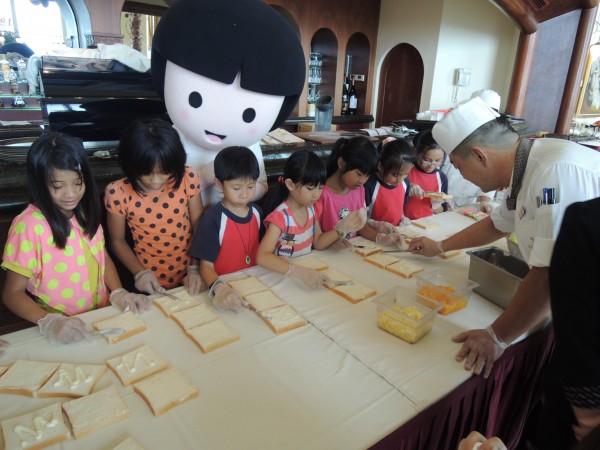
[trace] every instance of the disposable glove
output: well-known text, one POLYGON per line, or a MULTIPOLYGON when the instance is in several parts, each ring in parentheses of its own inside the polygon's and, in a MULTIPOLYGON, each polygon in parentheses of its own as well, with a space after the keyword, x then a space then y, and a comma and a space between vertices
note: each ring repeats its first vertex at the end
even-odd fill
POLYGON ((186 289, 190 295, 194 295, 198 294, 207 288, 206 284, 202 278, 199 272, 198 266, 188 266, 187 271, 187 275, 183 278, 183 283, 186 289))
POLYGON ((400 221, 399 225, 402 226, 407 226, 411 224, 411 220, 408 217, 404 216, 403 216, 400 221))
POLYGON ((128 311, 130 310, 136 314, 141 312, 149 310, 151 306, 151 302, 146 295, 127 292, 124 288, 118 288, 110 293, 109 300, 112 305, 123 311, 128 311))
POLYGON ((493 207, 489 202, 479 202, 478 204, 479 210, 483 212, 488 214, 492 211, 493 207))
POLYGON ((60 314, 48 314, 37 322, 41 334, 47 338, 51 343, 66 344, 86 339, 91 336, 88 326, 80 318, 73 316, 64 316, 60 314))
POLYGON ((225 283, 221 283, 213 288, 214 295, 213 300, 213 304, 216 308, 224 310, 231 310, 235 311, 243 306, 243 301, 240 295, 232 288, 225 283))
POLYGON ((340 236, 346 236, 350 233, 355 232, 363 228, 367 221, 367 212, 366 208, 361 208, 361 209, 350 212, 345 218, 337 222, 335 226, 335 230, 337 231, 340 236))
POLYGON ((353 246, 351 242, 347 239, 340 237, 332 244, 332 248, 337 252, 343 253, 349 251, 353 249, 353 246))
POLYGON ((4 356, 6 353, 6 349, 11 345, 7 341, 0 339, 0 358, 4 356))
POLYGON ((409 196, 414 196, 419 198, 422 199, 424 194, 424 191, 419 185, 415 184, 410 184, 409 196))
POLYGON ((135 283, 135 287, 138 291, 149 293, 147 294, 164 293, 166 290, 160 284, 154 273, 149 269, 144 269, 136 274, 134 278, 135 283))
POLYGON ((319 272, 313 269, 308 268, 294 264, 290 264, 289 269, 286 275, 296 279, 300 280, 304 283, 311 288, 316 288, 322 286, 325 280, 325 276, 319 272))
POLYGON ((399 250, 404 251, 408 249, 408 245, 404 239, 401 235, 397 233, 393 233, 389 234, 381 233, 377 234, 375 242, 380 245, 389 246, 396 246, 399 250))
POLYGON ((367 222, 368 227, 369 226, 377 232, 379 233, 390 234, 396 232, 396 230, 395 226, 388 222, 369 219, 367 222))
POLYGON ((442 205, 445 201, 444 199, 432 198, 431 197, 431 202, 432 208, 434 211, 441 207, 442 205))

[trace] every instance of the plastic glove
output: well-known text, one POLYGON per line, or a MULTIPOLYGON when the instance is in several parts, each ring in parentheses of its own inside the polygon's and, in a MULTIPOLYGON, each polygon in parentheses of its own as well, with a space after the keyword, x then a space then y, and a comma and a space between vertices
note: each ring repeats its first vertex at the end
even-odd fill
POLYGON ((112 305, 123 311, 131 311, 136 314, 141 312, 149 310, 151 306, 151 302, 146 295, 127 292, 124 288, 118 288, 110 293, 109 300, 112 305))
POLYGON ((335 241, 332 245, 332 247, 336 252, 340 252, 341 253, 353 250, 353 245, 348 241, 350 240, 341 237, 335 241))
POLYGON ((395 226, 390 223, 383 221, 378 221, 370 219, 367 221, 367 225, 369 226, 377 232, 379 233, 390 234, 396 232, 396 230, 395 226))
POLYGON ((408 217, 404 216, 403 216, 400 221, 399 225, 402 226, 407 226, 411 224, 411 220, 408 217))
POLYGON ((213 304, 216 308, 224 310, 231 310, 235 311, 243 306, 243 301, 240 295, 232 288, 225 283, 221 283, 213 288, 214 295, 213 300, 213 304))
POLYGON ((432 209, 435 211, 440 208, 445 201, 444 199, 433 198, 429 199, 431 200, 432 209))
POLYGON ((149 269, 144 269, 136 274, 134 278, 135 284, 135 288, 140 291, 150 294, 163 293, 167 290, 161 286, 155 274, 149 269))
POLYGON ((483 435, 476 431, 472 431, 466 438, 461 440, 459 444, 458 450, 507 450, 507 448, 504 444, 498 437, 494 437, 487 439, 483 435))
POLYGON ((491 372, 494 362, 504 353, 504 349, 497 345, 487 331, 482 329, 462 332, 452 337, 452 341, 458 343, 463 343, 455 358, 457 362, 465 361, 464 367, 466 371, 471 371, 476 375, 483 374, 483 378, 488 378, 491 372))
POLYGON ((489 202, 479 202, 478 205, 478 207, 480 211, 485 213, 488 214, 492 211, 493 207, 489 202))
POLYGON ((184 285, 189 294, 193 296, 198 294, 207 288, 207 286, 200 274, 197 266, 188 266, 187 271, 187 275, 184 277, 183 282, 184 285))
POLYGON ((424 191, 419 185, 415 184, 412 184, 410 185, 409 196, 415 196, 421 199, 423 198, 424 192, 424 191))
POLYGON ((0 358, 4 356, 6 353, 6 348, 7 348, 11 345, 7 341, 0 339, 0 358))
POLYGON ((60 314, 48 314, 37 322, 41 334, 47 338, 51 343, 66 344, 86 339, 91 336, 88 326, 80 318, 73 316, 64 316, 60 314))
POLYGON ((378 233, 375 242, 380 245, 387 246, 393 246, 397 247, 400 251, 405 251, 408 249, 408 245, 404 239, 399 233, 394 233, 390 234, 378 233))
POLYGON ((311 288, 317 288, 323 285, 325 280, 325 276, 316 270, 290 263, 288 272, 285 275, 300 280, 304 283, 311 288))
POLYGON ((357 231, 363 228, 367 221, 367 212, 366 208, 361 208, 361 209, 350 212, 345 218, 337 222, 335 226, 335 230, 341 235, 346 236, 350 233, 357 231))

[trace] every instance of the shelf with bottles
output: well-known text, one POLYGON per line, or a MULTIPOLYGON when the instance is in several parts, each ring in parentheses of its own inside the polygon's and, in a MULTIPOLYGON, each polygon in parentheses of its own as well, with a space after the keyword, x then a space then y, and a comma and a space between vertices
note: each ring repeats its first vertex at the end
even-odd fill
POLYGON ((311 40, 311 50, 309 62, 309 71, 307 81, 307 116, 311 117, 315 117, 315 105, 320 96, 330 96, 334 98, 336 77, 338 44, 335 34, 329 28, 321 28, 315 32, 311 40), (311 73, 311 66, 313 69, 311 73))
POLYGON ((366 110, 370 55, 370 44, 368 38, 362 33, 354 33, 349 39, 346 48, 346 60, 344 73, 345 77, 344 82, 344 90, 347 94, 348 107, 345 107, 345 100, 342 101, 342 115, 360 115, 364 114, 366 110))

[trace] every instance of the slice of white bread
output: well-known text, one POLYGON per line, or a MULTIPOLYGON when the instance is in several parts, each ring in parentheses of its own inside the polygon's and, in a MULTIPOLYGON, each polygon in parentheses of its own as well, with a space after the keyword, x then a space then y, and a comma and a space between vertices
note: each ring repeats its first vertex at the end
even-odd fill
POLYGON ((59 366, 59 362, 47 362, 24 360, 17 360, 0 378, 0 393, 24 395, 33 397, 38 389, 49 379, 59 366))
POLYGON ((284 302, 271 291, 269 290, 247 296, 246 300, 249 304, 250 308, 255 311, 263 311, 268 309, 286 305, 286 303, 284 302))
POLYGON ((97 381, 103 376, 106 371, 106 365, 71 364, 67 363, 62 363, 50 378, 36 393, 37 397, 67 397, 74 398, 89 395, 97 381))
POLYGON ((426 198, 443 199, 451 199, 454 197, 451 195, 447 194, 443 192, 425 192, 422 196, 426 198))
POLYGON ((239 340, 239 335, 232 330, 220 319, 219 319, 188 330, 185 332, 199 347, 203 353, 207 353, 233 342, 239 340))
POLYGON ((348 283, 353 281, 352 278, 342 273, 335 269, 331 269, 322 273, 333 283, 330 286, 327 282, 325 283, 326 287, 333 287, 337 283, 348 283))
POLYGON ((60 403, 56 403, 26 414, 2 421, 1 426, 3 431, 6 450, 36 450, 40 449, 69 440, 71 436, 70 432, 64 421, 60 403))
POLYGON ((0 366, 0 376, 9 369, 7 368, 9 367, 1 366, 0 366))
POLYGON ((400 261, 397 257, 384 253, 380 253, 365 257, 364 260, 381 268, 385 268, 390 265, 400 261))
POLYGON ((246 278, 229 282, 229 285, 241 296, 245 299, 249 295, 267 290, 270 288, 255 277, 248 277, 246 278))
POLYGON ((198 391, 189 381, 177 368, 172 367, 134 384, 134 391, 141 396, 148 405, 155 416, 159 416, 166 412, 175 406, 193 398, 198 396, 198 391))
POLYGON ((380 246, 374 242, 360 236, 356 236, 348 241, 353 245, 353 251, 363 256, 367 256, 375 254, 383 251, 383 247, 380 246))
POLYGON ((115 447, 111 450, 145 450, 134 438, 130 436, 120 443, 115 447))
POLYGON ((410 278, 417 273, 422 271, 425 269, 420 266, 409 261, 404 260, 400 260, 393 264, 386 266, 386 270, 401 276, 404 278, 410 278))
POLYGON ((218 319, 220 317, 212 311, 206 304, 199 304, 199 305, 176 312, 172 314, 172 317, 184 331, 218 319))
POLYGON ((260 312, 259 315, 263 320, 272 330, 276 334, 281 334, 303 326, 307 324, 306 319, 296 312, 293 307, 289 305, 285 305, 260 312))
POLYGON ((178 298, 177 300, 164 296, 160 296, 153 299, 153 303, 169 318, 175 312, 183 310, 201 304, 199 300, 190 295, 185 288, 178 288, 167 292, 178 298))
POLYGON ((127 311, 116 316, 94 323, 92 327, 96 330, 101 330, 111 328, 123 328, 126 332, 122 334, 113 334, 105 335, 104 337, 110 345, 119 342, 143 331, 147 330, 147 324, 143 321, 131 311, 127 311))
POLYGON ((167 363, 153 350, 148 345, 144 345, 137 349, 120 356, 111 359, 106 362, 108 366, 120 380, 123 385, 127 386, 148 376, 162 370, 167 367, 167 363))
POLYGON ((413 225, 427 230, 428 229, 434 228, 439 226, 439 224, 429 219, 425 218, 419 218, 421 219, 416 219, 411 221, 412 226, 413 225))
POLYGON ((354 280, 351 284, 332 287, 331 290, 353 303, 357 303, 362 300, 376 295, 377 291, 375 289, 354 280))
POLYGON ((111 385, 110 387, 86 396, 64 403, 62 407, 69 420, 75 438, 79 439, 98 429, 129 417, 130 411, 127 405, 119 395, 115 386, 111 385))
POLYGON ((406 238, 412 239, 414 238, 423 236, 423 233, 409 228, 403 227, 404 228, 400 228, 399 233, 406 238))
POLYGON ((319 271, 328 269, 329 265, 323 262, 317 258, 313 256, 304 256, 304 257, 292 259, 294 264, 313 269, 319 271))

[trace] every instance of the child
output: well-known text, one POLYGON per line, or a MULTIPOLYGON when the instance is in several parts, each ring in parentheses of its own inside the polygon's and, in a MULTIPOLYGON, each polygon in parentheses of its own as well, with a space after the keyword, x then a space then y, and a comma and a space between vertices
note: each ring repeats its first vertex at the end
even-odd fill
POLYGON ((435 214, 440 213, 448 209, 448 205, 444 200, 424 197, 424 192, 442 192, 447 194, 448 190, 448 183, 446 175, 439 170, 445 157, 445 153, 433 138, 430 130, 423 132, 416 136, 414 142, 417 161, 413 169, 409 172, 408 177, 410 184, 410 195, 407 203, 405 207, 405 215, 410 219, 417 219, 435 214))
POLYGON ((111 247, 116 256, 134 276, 136 289, 149 294, 162 293, 168 288, 179 286, 183 282, 191 296, 201 292, 205 287, 200 276, 197 264, 193 264, 187 254, 195 227, 203 210, 197 174, 185 166, 186 154, 177 133, 169 123, 159 119, 143 119, 131 123, 125 130, 119 144, 119 163, 126 177, 109 184, 105 191, 105 205, 108 212, 107 222, 111 247), (133 251, 126 240, 126 226, 131 230, 134 246, 133 251))
MULTIPOLYGON (((257 263, 266 268, 299 279, 314 288, 322 285, 324 278, 318 271, 293 264, 289 259, 310 253, 312 247, 318 250, 325 249, 339 239, 339 235, 335 229, 323 233, 315 215, 314 203, 321 197, 326 180, 326 169, 319 157, 315 153, 305 150, 300 150, 293 153, 286 162, 283 172, 283 176, 279 178, 279 184, 267 199, 265 226, 266 232, 260 243, 257 255, 257 263)), ((338 228, 343 225, 347 231, 359 229, 365 224, 358 212, 354 211, 337 224, 338 228)))
POLYGON ((32 144, 27 156, 27 177, 32 203, 13 220, 5 246, 2 267, 7 270, 3 299, 6 306, 16 315, 39 325, 41 333, 53 342, 68 343, 89 337, 88 325, 74 315, 105 306, 110 303, 123 309, 148 309, 150 304, 145 296, 129 293, 122 288, 116 269, 105 248, 101 220, 101 204, 82 143, 76 138, 58 133, 46 133, 32 144))
POLYGON ((200 272, 203 278, 210 287, 209 294, 217 308, 235 310, 242 306, 242 299, 237 293, 220 279, 220 275, 238 271, 256 265, 256 255, 259 243, 260 221, 261 210, 250 202, 255 192, 257 180, 259 176, 259 166, 255 154, 246 147, 227 147, 219 152, 215 158, 215 184, 223 193, 223 200, 212 207, 202 218, 193 239, 189 254, 200 261, 200 272))
POLYGON ((408 199, 410 183, 406 177, 414 166, 413 150, 410 144, 403 140, 397 140, 393 138, 387 138, 378 147, 379 160, 376 173, 371 176, 365 185, 366 204, 369 208, 368 215, 372 220, 386 222, 394 226, 410 224, 410 220, 404 216, 404 206, 408 199))

